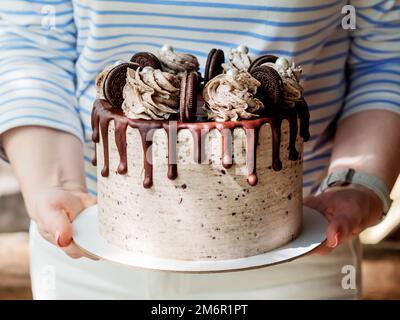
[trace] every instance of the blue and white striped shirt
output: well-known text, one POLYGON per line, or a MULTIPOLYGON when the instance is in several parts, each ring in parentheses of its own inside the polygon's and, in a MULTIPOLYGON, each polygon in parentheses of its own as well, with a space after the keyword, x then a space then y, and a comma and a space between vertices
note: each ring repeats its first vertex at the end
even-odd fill
POLYGON ((400 0, 244 0, 141 0, 1 0, 0 15, 0 134, 11 128, 27 125, 45 126, 69 132, 85 142, 88 185, 90 192, 95 193, 95 172, 89 163, 93 150, 91 143, 90 113, 95 96, 94 80, 99 71, 106 65, 118 59, 127 60, 137 51, 157 51, 165 43, 171 44, 177 51, 192 53, 198 57, 203 70, 208 51, 215 46, 224 50, 243 44, 248 46, 252 55, 268 53, 292 58, 303 67, 303 83, 311 114, 311 140, 305 145, 304 180, 305 193, 309 192, 319 181, 328 165, 332 146, 331 139, 325 133, 330 123, 337 117, 344 117, 363 110, 382 109, 400 113, 400 0), (357 28, 352 31, 342 29, 342 7, 349 4, 356 8, 357 28), (346 65, 350 76, 346 77, 346 65))

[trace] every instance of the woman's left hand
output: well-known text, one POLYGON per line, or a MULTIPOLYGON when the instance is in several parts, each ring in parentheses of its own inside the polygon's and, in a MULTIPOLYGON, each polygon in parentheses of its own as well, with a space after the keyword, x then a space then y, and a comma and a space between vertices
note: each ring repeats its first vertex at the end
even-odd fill
POLYGON ((376 224, 379 222, 383 212, 381 200, 370 190, 361 186, 351 185, 344 187, 335 187, 327 189, 326 191, 316 196, 309 196, 304 199, 304 204, 324 214, 329 222, 327 230, 327 238, 325 242, 312 253, 322 254, 322 255, 330 253, 335 248, 345 241, 357 236, 361 232, 368 227, 376 224))

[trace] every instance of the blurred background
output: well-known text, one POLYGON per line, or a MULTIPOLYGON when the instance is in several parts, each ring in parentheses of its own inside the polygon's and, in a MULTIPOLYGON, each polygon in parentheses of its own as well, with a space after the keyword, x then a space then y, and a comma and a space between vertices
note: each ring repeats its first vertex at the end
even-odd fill
MULTIPOLYGON (((9 165, 0 160, 0 300, 7 299, 32 299, 30 287, 28 245, 28 234, 29 220, 25 210, 22 197, 16 180, 9 165)), ((369 231, 363 237, 364 242, 371 243, 364 245, 364 256, 362 268, 363 288, 363 299, 400 299, 400 230, 397 226, 393 231, 393 226, 400 213, 400 179, 397 184, 398 193, 397 206, 388 214, 388 222, 391 226, 383 225, 369 231), (384 239, 380 241, 384 235, 384 239)))

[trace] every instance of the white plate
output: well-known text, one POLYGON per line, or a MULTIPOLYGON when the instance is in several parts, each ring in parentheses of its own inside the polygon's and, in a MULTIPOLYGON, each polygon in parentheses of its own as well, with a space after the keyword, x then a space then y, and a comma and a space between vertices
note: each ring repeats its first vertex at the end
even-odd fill
POLYGON ((327 221, 319 212, 307 207, 303 207, 303 226, 302 233, 294 240, 288 244, 263 254, 244 258, 226 260, 194 261, 190 261, 169 259, 140 255, 127 251, 121 249, 109 243, 100 236, 97 219, 97 204, 87 209, 77 216, 73 223, 73 233, 75 243, 83 250, 101 259, 110 261, 134 267, 164 271, 196 273, 204 273, 236 271, 248 269, 258 268, 290 261, 302 256, 319 246, 326 238, 327 221))

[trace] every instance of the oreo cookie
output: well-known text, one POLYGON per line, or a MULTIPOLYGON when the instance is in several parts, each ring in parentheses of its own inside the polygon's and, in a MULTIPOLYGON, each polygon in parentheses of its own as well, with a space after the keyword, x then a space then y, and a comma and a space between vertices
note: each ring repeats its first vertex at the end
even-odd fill
POLYGON ((132 56, 130 60, 131 62, 136 63, 142 68, 146 67, 148 66, 153 68, 154 69, 162 69, 161 63, 157 57, 153 54, 149 52, 139 52, 132 56))
POLYGON ((258 80, 261 84, 257 91, 256 97, 260 99, 263 103, 267 112, 269 108, 275 108, 283 103, 284 95, 284 87, 282 79, 278 72, 272 68, 267 66, 260 66, 253 69, 250 73, 254 78, 258 80))
POLYGON ((251 64, 248 69, 248 71, 250 74, 252 70, 260 66, 265 63, 275 63, 278 58, 277 56, 271 55, 262 55, 255 59, 251 64))
POLYGON ((128 68, 135 70, 140 66, 136 63, 123 63, 114 67, 108 74, 104 82, 103 89, 104 96, 109 103, 115 108, 121 108, 123 101, 123 89, 126 83, 127 71, 128 68))
POLYGON ((197 94, 199 78, 198 73, 194 71, 184 74, 181 78, 180 97, 180 122, 191 122, 195 121, 196 117, 197 107, 197 94))
POLYGON ((225 61, 224 53, 221 49, 217 49, 213 48, 210 52, 207 59, 205 69, 204 83, 208 83, 207 82, 223 72, 223 68, 222 65, 225 61))

